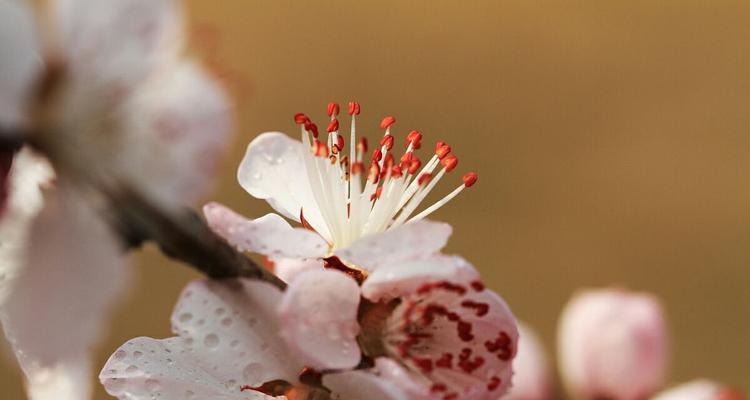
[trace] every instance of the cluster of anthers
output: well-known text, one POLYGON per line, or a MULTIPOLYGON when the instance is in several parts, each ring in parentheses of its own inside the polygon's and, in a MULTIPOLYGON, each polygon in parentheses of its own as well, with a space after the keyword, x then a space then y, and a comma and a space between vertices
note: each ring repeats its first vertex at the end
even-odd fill
MULTIPOLYGON (((303 156, 311 188, 331 236, 330 241, 337 247, 345 247, 358 238, 425 218, 455 197, 465 188, 471 187, 477 180, 477 173, 471 172, 464 174, 462 184, 440 200, 412 217, 414 212, 441 179, 458 166, 458 160, 449 145, 441 141, 436 142, 434 153, 425 165, 414 152, 421 148, 422 134, 414 129, 406 136, 404 153, 397 160, 394 154, 395 138, 390 131, 396 120, 393 116, 387 116, 380 122, 380 128, 385 131, 378 146, 372 152, 366 169, 365 165, 368 143, 365 137, 356 140, 356 117, 360 112, 360 105, 356 102, 349 102, 349 114, 351 118, 350 143, 349 151, 346 156, 344 136, 340 133, 339 104, 328 103, 327 114, 331 119, 327 127, 327 139, 321 140, 316 124, 305 114, 299 113, 294 116, 295 122, 301 126, 302 145, 312 150, 303 156)), ((309 227, 301 214, 301 222, 309 227)))

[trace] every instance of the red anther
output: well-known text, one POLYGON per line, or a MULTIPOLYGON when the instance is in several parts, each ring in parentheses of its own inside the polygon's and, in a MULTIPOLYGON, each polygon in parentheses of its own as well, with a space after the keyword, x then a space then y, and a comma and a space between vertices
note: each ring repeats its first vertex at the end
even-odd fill
POLYGON ((416 173, 421 167, 422 163, 420 159, 416 157, 414 157, 411 161, 408 170, 409 173, 412 174, 416 173))
POLYGON ((354 162, 352 165, 352 174, 357 175, 364 172, 364 166, 362 162, 354 162))
POLYGON ((392 154, 391 153, 387 153, 385 157, 383 162, 383 166, 386 168, 391 168, 394 164, 394 159, 392 154))
POLYGON ((448 155, 440 161, 441 165, 443 165, 446 171, 446 172, 450 172, 457 166, 458 162, 458 160, 456 156, 452 155, 448 155))
POLYGON ((406 141, 406 143, 407 149, 409 145, 411 145, 413 149, 419 149, 421 146, 422 135, 419 131, 415 130, 412 130, 407 136, 406 141))
POLYGON ((372 194, 370 198, 370 201, 373 201, 380 198, 382 193, 382 186, 381 186, 377 188, 375 193, 372 194))
POLYGON ((473 172, 468 172, 470 173, 466 173, 463 177, 464 186, 468 188, 472 186, 477 182, 478 178, 477 174, 473 172))
POLYGON ((343 150, 344 148, 344 140, 343 136, 339 135, 337 135, 337 141, 336 145, 338 146, 339 150, 343 150))
POLYGON ((388 128, 396 122, 396 121, 395 117, 391 116, 384 117, 380 124, 381 129, 386 129, 388 128))
POLYGON ((436 141, 435 150, 436 152, 442 147, 446 145, 447 144, 443 141, 438 141, 437 143, 436 141))
POLYGON ((304 124, 310 119, 303 113, 298 113, 294 115, 294 119, 295 123, 299 125, 304 124))
POLYGON ((339 130, 339 124, 338 120, 334 118, 334 119, 331 120, 327 128, 327 132, 331 133, 339 130))
POLYGON ((357 151, 364 153, 366 153, 368 149, 368 142, 366 138, 365 137, 361 137, 357 144, 357 151))
POLYGON ((424 185, 428 183, 432 178, 432 174, 430 173, 424 173, 418 177, 418 184, 420 185, 424 185))
POLYGON ((379 162, 382 158, 382 153, 380 149, 375 149, 372 154, 371 161, 375 162, 379 162))
POLYGON ((403 154, 400 160, 400 163, 403 164, 405 163, 407 166, 408 168, 408 166, 411 161, 413 157, 413 153, 411 152, 407 152, 403 154))
POLYGON ((349 115, 359 115, 360 113, 360 107, 359 103, 355 102, 351 101, 353 102, 349 102, 349 115))
POLYGON ((384 135, 380 142, 381 146, 384 146, 389 151, 393 148, 394 142, 394 138, 392 135, 388 134, 389 135, 384 135))
POLYGON ((314 155, 317 156, 324 157, 328 157, 329 153, 329 150, 327 146, 323 143, 318 140, 314 140, 314 155))
POLYGON ((369 170, 369 174, 368 179, 372 181, 372 183, 378 183, 380 175, 380 167, 378 163, 374 162, 370 164, 369 170))
POLYGON ((327 107, 327 114, 329 117, 332 116, 336 116, 340 113, 339 112, 340 109, 338 104, 334 102, 330 102, 327 107))
POLYGON ((318 133, 318 129, 317 125, 313 123, 309 120, 309 119, 305 121, 305 130, 312 133, 312 134, 314 138, 318 138, 319 134, 318 133))
POLYGON ((448 155, 451 151, 452 150, 450 146, 444 144, 444 145, 439 148, 436 148, 435 154, 442 160, 444 158, 448 155))
POLYGON ((403 176, 402 168, 399 166, 394 166, 390 169, 390 173, 393 178, 399 178, 403 176))

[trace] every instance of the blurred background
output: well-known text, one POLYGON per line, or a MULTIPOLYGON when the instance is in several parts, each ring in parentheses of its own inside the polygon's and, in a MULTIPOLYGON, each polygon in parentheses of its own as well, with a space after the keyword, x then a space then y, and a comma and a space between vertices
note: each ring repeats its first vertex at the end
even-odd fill
MULTIPOLYGON (((377 138, 380 118, 391 113, 397 117, 396 136, 420 128, 428 150, 437 139, 449 142, 460 159, 459 173, 437 190, 439 196, 458 185, 462 172, 477 170, 480 182, 433 217, 453 224, 454 233, 447 250, 464 255, 481 270, 489 286, 503 295, 519 318, 537 328, 552 354, 558 315, 565 302, 578 288, 614 285, 656 293, 665 304, 673 340, 672 383, 706 376, 750 391, 750 117, 750 3, 737 1, 592 1, 588 2, 512 1, 360 1, 314 2, 223 0, 219 2, 188 0, 194 53, 223 77, 237 103, 238 132, 212 198, 254 217, 270 211, 269 206, 246 195, 235 181, 235 171, 247 143, 261 131, 295 131, 292 114, 303 111, 322 122, 327 102, 357 100, 362 104, 361 131, 377 138)), ((197 275, 148 248, 134 255, 134 287, 113 316, 110 334, 98 349, 98 366, 122 343, 135 336, 170 337, 168 318, 179 290, 197 275)), ((0 391, 3 399, 23 399, 20 377, 13 367, 0 366, 0 391)), ((109 398, 99 388, 98 399, 109 398)))

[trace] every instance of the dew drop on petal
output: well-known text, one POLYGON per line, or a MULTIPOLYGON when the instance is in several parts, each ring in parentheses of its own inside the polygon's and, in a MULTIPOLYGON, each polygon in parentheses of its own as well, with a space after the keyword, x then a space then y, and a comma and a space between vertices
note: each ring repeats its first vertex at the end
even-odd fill
POLYGON ((130 366, 126 368, 125 372, 131 374, 136 372, 137 370, 138 372, 138 367, 134 365, 130 365, 130 366))
POLYGON ((227 327, 231 326, 233 322, 232 318, 227 317, 227 318, 222 319, 221 324, 226 327, 227 327))
POLYGON ((154 379, 147 379, 145 382, 146 389, 151 392, 156 392, 160 390, 161 386, 158 380, 154 379))
POLYGON ((124 379, 112 378, 104 380, 103 384, 109 393, 116 395, 120 394, 125 388, 126 381, 124 379))
POLYGON ((133 356, 133 357, 137 359, 143 356, 143 353, 140 351, 134 351, 133 356))
POLYGON ((122 360, 126 358, 128 353, 123 350, 119 350, 115 352, 114 357, 115 360, 122 360))
POLYGON ((246 365, 243 371, 243 376, 244 380, 248 382, 248 384, 253 385, 259 383, 262 375, 263 369, 260 363, 251 363, 246 365))
POLYGON ((193 317, 194 316, 190 313, 182 313, 179 317, 179 321, 185 323, 190 321, 193 317))
POLYGON ((214 348, 218 346, 219 342, 219 337, 215 334, 212 333, 205 336, 204 341, 205 346, 209 348, 214 348))

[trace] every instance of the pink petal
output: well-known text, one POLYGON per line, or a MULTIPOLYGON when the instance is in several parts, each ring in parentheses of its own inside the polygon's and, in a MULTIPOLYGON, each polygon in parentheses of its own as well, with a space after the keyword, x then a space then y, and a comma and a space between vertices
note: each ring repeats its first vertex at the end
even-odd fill
POLYGON ((519 323, 519 336, 518 353, 513 363, 514 373, 512 380, 512 386, 508 394, 501 398, 504 400, 549 400, 554 398, 551 372, 548 357, 537 334, 527 326, 519 323))
POLYGON ((745 398, 739 393, 715 382, 705 379, 700 379, 685 383, 664 391, 652 398, 652 400, 741 400, 745 398))
POLYGON ((287 349, 279 335, 280 325, 276 310, 282 299, 282 293, 278 288, 263 282, 248 280, 232 280, 228 281, 196 281, 187 286, 174 310, 171 320, 173 331, 183 339, 185 345, 191 349, 194 356, 210 373, 214 378, 226 384, 246 385, 255 386, 268 381, 279 379, 295 382, 303 366, 287 349))
POLYGON ((25 118, 25 108, 34 80, 38 74, 41 66, 39 58, 39 45, 35 25, 34 14, 24 1, 0 1, 0 123, 6 127, 22 123, 25 118))
POLYGON ((357 320, 357 314, 360 298, 360 291, 356 282, 346 274, 332 270, 317 271, 313 270, 301 274, 291 282, 285 293, 280 306, 280 312, 283 323, 281 333, 290 348, 304 359, 306 365, 318 369, 341 369, 354 367, 359 363, 361 356, 356 338, 359 331, 357 320))
POLYGON ((179 206, 194 202, 207 191, 217 171, 217 167, 227 145, 232 128, 231 106, 224 93, 212 78, 193 62, 180 62, 173 64, 161 73, 153 75, 140 86, 127 101, 124 110, 124 125, 118 154, 121 169, 129 173, 131 184, 144 188, 154 198, 169 206, 179 206))
POLYGON ((302 212, 306 221, 323 237, 330 240, 330 235, 313 195, 303 157, 303 147, 301 142, 292 139, 280 132, 267 132, 256 137, 249 145, 238 170, 238 179, 241 186, 252 196, 260 199, 264 199, 277 211, 288 218, 299 222, 302 212))
MULTIPOLYGON (((271 397, 247 388, 243 389, 243 381, 255 380, 264 367, 258 363, 243 374, 242 365, 234 365, 242 380, 228 380, 214 372, 215 365, 203 358, 203 353, 197 352, 182 338, 176 337, 160 340, 144 337, 140 337, 129 341, 119 348, 109 359, 100 374, 100 380, 109 394, 124 400, 151 400, 156 398, 164 400, 206 399, 219 400, 255 400, 284 399, 284 397, 271 397)), ((220 368, 226 368, 225 364, 220 364, 220 368)))
POLYGON ((328 248, 327 244, 318 234, 302 228, 294 228, 281 217, 275 214, 269 214, 254 220, 247 219, 228 208, 218 203, 209 203, 203 207, 204 214, 211 228, 241 251, 250 251, 270 256, 281 256, 291 258, 318 258, 324 256, 328 248))
POLYGON ((452 231, 449 224, 425 220, 421 220, 397 227, 378 234, 367 236, 356 241, 347 248, 336 250, 335 254, 343 260, 371 271, 375 270, 381 267, 428 257, 440 251, 445 245, 452 231))
POLYGON ((273 268, 274 274, 284 281, 288 283, 294 280, 298 276, 304 272, 311 270, 321 270, 325 267, 323 261, 319 259, 306 259, 284 258, 271 258, 270 260, 273 264, 273 268))
POLYGON ((121 294, 127 281, 120 245, 96 212, 65 183, 61 183, 56 191, 50 193, 43 210, 32 225, 26 253, 28 258, 13 283, 13 289, 2 310, 2 321, 6 334, 35 393, 46 393, 65 389, 65 393, 56 393, 52 398, 86 398, 91 390, 89 380, 72 378, 90 374, 87 358, 90 347, 97 341, 102 331, 102 324, 116 297, 121 294))
POLYGON ((574 296, 566 306, 560 319, 558 341, 560 368, 569 390, 581 397, 615 397, 621 400, 635 400, 647 397, 664 384, 668 355, 667 333, 660 304, 653 296, 614 289, 584 291, 574 296))
POLYGON ((182 11, 178 2, 173 0, 115 0, 104 2, 97 0, 58 0, 53 2, 55 22, 60 31, 58 36, 73 82, 83 90, 101 90, 100 94, 116 97, 124 91, 126 92, 166 62, 173 59, 181 48, 183 39, 182 11))
POLYGON ((512 371, 511 363, 516 353, 518 336, 515 318, 502 298, 476 281, 469 282, 438 280, 424 282, 413 294, 405 295, 386 322, 384 342, 388 354, 405 366, 418 378, 412 379, 412 383, 422 382, 432 394, 450 397, 454 395, 461 399, 496 400, 509 388, 512 371))
POLYGON ((455 282, 470 282, 479 279, 479 273, 466 260, 457 256, 450 256, 439 255, 429 258, 393 264, 388 266, 381 267, 372 272, 362 285, 362 293, 364 297, 372 301, 394 298, 413 293, 426 282, 440 280, 455 282))
POLYGON ((379 377, 374 373, 366 371, 348 371, 346 372, 324 375, 323 382, 325 386, 332 390, 333 400, 402 400, 413 399, 412 397, 408 397, 401 391, 386 380, 379 377))

